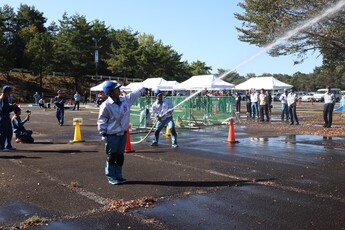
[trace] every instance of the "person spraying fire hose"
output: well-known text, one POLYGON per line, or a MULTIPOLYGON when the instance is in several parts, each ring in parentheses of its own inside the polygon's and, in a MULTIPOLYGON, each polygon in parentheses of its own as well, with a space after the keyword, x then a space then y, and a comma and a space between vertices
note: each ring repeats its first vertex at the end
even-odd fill
POLYGON ((173 118, 173 105, 170 100, 166 99, 168 98, 163 98, 163 94, 158 88, 154 93, 156 100, 151 107, 151 116, 155 117, 157 118, 157 122, 155 123, 156 127, 156 130, 154 134, 154 138, 152 144, 151 142, 151 146, 158 146, 159 134, 165 125, 167 125, 171 131, 171 135, 172 147, 174 148, 178 147, 177 142, 177 134, 175 128, 175 124, 173 118))

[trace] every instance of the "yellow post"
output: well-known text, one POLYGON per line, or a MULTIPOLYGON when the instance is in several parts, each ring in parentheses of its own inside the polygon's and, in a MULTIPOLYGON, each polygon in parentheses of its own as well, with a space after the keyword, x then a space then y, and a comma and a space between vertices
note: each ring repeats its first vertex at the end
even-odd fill
POLYGON ((73 121, 73 123, 75 126, 74 138, 72 142, 83 142, 81 133, 80 126, 82 124, 82 120, 84 119, 81 118, 74 118, 73 121))
POLYGON ((166 130, 166 136, 171 136, 171 131, 169 127, 167 125, 166 130))
POLYGON ((74 122, 76 123, 75 126, 74 138, 73 142, 78 142, 82 141, 82 139, 81 134, 79 121, 74 122))

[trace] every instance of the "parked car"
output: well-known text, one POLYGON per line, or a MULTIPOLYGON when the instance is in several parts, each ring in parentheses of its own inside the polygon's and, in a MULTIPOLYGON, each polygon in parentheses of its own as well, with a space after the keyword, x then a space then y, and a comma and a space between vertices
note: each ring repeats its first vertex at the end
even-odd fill
MULTIPOLYGON (((323 102, 324 100, 324 94, 326 93, 326 89, 318 89, 316 93, 315 92, 314 97, 315 101, 320 102, 318 101, 323 102)), ((336 101, 339 102, 342 96, 339 88, 332 88, 331 91, 335 96, 336 101)))
POLYGON ((310 102, 312 99, 314 102, 314 93, 308 93, 306 94, 301 97, 301 101, 304 102, 310 102))

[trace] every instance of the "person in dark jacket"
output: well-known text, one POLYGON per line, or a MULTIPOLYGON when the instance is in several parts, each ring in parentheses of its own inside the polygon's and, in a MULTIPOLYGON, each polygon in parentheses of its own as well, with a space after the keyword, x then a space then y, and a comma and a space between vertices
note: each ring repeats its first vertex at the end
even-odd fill
POLYGON ((4 152, 7 152, 11 150, 16 150, 16 148, 11 145, 11 141, 13 134, 12 126, 11 122, 10 113, 15 110, 14 109, 18 107, 17 104, 10 104, 8 100, 8 99, 12 92, 12 87, 5 85, 2 89, 2 93, 0 96, 0 150, 4 152))
POLYGON ((56 107, 56 117, 60 126, 63 126, 64 122, 64 105, 66 101, 65 97, 63 96, 63 92, 62 90, 58 90, 57 93, 58 94, 54 99, 54 103, 56 107))

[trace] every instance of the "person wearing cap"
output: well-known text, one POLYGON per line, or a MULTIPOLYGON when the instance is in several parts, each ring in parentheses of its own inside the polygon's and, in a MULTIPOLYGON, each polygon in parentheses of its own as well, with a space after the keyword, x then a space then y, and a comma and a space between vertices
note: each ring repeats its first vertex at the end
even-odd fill
POLYGON ((163 93, 162 93, 159 89, 155 90, 154 95, 156 97, 156 101, 152 104, 150 111, 152 117, 157 117, 156 130, 154 134, 154 138, 151 144, 151 146, 158 146, 159 134, 162 129, 166 124, 168 126, 171 132, 171 137, 172 147, 176 148, 177 146, 178 148, 177 141, 177 134, 175 129, 175 125, 173 119, 173 104, 167 98, 163 98, 163 93))
POLYGON ((134 103, 143 93, 147 91, 145 87, 126 95, 122 95, 120 90, 121 84, 115 81, 106 81, 103 85, 103 91, 108 97, 100 106, 97 124, 99 133, 102 135, 102 139, 106 141, 105 150, 107 157, 105 169, 105 174, 109 183, 113 185, 122 184, 126 182, 122 174, 122 169, 124 162, 124 152, 127 139, 126 132, 128 133, 130 117, 130 108, 134 103))
POLYGON ((62 90, 58 90, 57 93, 59 95, 55 96, 54 100, 53 100, 56 107, 56 117, 60 126, 63 126, 64 122, 64 105, 66 101, 65 97, 63 96, 63 92, 62 90))
POLYGON ((287 121, 289 120, 289 110, 287 102, 287 96, 288 94, 287 89, 284 89, 284 93, 282 93, 279 99, 281 101, 282 109, 281 118, 282 122, 284 120, 284 116, 285 116, 287 121))
POLYGON ((33 137, 32 139, 32 133, 34 133, 30 130, 25 129, 24 124, 30 120, 30 114, 28 114, 24 120, 21 120, 21 108, 17 107, 14 110, 14 116, 12 117, 12 121, 13 133, 15 134, 16 138, 16 143, 33 143, 34 141, 33 137))
POLYGON ((332 116, 334 108, 335 102, 335 96, 331 91, 331 87, 329 86, 326 87, 326 92, 324 95, 324 105, 323 114, 324 122, 325 122, 323 127, 328 128, 330 128, 332 124, 332 116))
POLYGON ((12 92, 12 87, 5 85, 2 89, 2 93, 0 96, 0 150, 6 152, 10 151, 11 150, 15 150, 16 148, 12 146, 11 141, 13 135, 13 131, 11 122, 10 113, 15 110, 14 109, 18 107, 17 104, 10 104, 8 100, 8 99, 12 92))
POLYGON ((296 107, 298 98, 296 94, 296 92, 295 94, 292 87, 290 90, 290 92, 287 97, 287 101, 290 115, 290 125, 293 125, 295 121, 297 126, 298 124, 299 126, 299 122, 296 111, 296 107))

